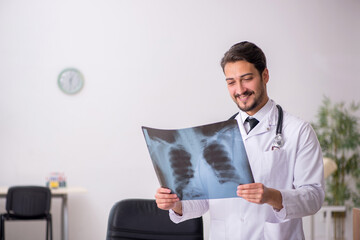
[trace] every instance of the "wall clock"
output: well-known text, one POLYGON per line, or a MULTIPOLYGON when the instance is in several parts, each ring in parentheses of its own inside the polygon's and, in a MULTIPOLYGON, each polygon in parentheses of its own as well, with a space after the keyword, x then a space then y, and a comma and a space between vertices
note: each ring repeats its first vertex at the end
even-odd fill
POLYGON ((84 84, 84 80, 83 76, 80 71, 74 68, 68 68, 66 69, 65 69, 59 74, 58 79, 58 85, 59 87, 64 93, 72 95, 77 93, 83 88, 84 84))

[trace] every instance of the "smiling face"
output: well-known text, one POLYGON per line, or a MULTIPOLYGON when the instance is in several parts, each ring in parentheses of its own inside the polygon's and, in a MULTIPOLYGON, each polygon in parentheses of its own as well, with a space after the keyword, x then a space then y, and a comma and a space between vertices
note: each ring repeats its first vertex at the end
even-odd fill
POLYGON ((225 75, 228 89, 229 93, 233 100, 241 110, 246 112, 248 115, 252 116, 265 105, 268 100, 266 85, 269 79, 268 69, 267 71, 266 67, 263 72, 260 74, 253 64, 246 61, 240 60, 242 61, 230 62, 226 63, 224 70, 225 75))

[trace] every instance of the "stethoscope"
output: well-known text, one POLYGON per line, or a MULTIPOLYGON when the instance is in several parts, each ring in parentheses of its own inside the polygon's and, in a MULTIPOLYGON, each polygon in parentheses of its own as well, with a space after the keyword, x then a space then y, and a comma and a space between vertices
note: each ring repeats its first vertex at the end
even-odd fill
POLYGON ((278 120, 276 130, 276 135, 273 141, 271 150, 277 150, 281 148, 284 144, 284 141, 282 137, 282 131, 283 115, 283 111, 280 105, 276 105, 276 106, 278 109, 278 120))
MULTIPOLYGON (((276 105, 276 106, 278 110, 278 118, 276 130, 276 135, 273 141, 271 149, 274 150, 278 150, 284 145, 284 141, 282 137, 282 131, 283 115, 283 111, 280 105, 276 105)), ((239 113, 235 113, 230 119, 235 119, 235 118, 238 114, 239 113)))

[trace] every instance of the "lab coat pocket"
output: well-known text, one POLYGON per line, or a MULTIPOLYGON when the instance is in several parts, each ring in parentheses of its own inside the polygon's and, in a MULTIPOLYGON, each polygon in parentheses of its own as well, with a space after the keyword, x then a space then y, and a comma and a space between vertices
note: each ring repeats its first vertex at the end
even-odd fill
POLYGON ((271 151, 267 151, 263 153, 262 166, 262 173, 263 177, 262 180, 263 182, 267 187, 282 188, 286 187, 287 179, 288 176, 292 176, 289 174, 289 170, 288 163, 285 152, 282 148, 278 150, 271 151))
POLYGON ((211 221, 210 228, 210 240, 218 240, 222 239, 225 240, 226 238, 226 230, 225 221, 220 220, 216 220, 212 219, 211 221))
POLYGON ((273 223, 265 222, 264 229, 264 240, 301 240, 305 239, 303 234, 302 225, 302 224, 295 220, 287 220, 287 221, 279 223, 273 223))

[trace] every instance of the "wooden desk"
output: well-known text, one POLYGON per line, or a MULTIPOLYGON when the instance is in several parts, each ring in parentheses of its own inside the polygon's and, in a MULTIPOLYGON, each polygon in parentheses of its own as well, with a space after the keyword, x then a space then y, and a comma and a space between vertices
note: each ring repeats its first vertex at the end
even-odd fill
POLYGON ((360 240, 360 228, 359 230, 360 224, 360 209, 358 208, 353 208, 353 240, 360 240))
MULTIPOLYGON (((51 189, 52 197, 56 198, 60 198, 62 199, 61 210, 61 239, 63 240, 67 240, 69 239, 68 228, 68 209, 67 202, 68 194, 73 193, 83 193, 87 192, 87 190, 81 187, 65 187, 67 188, 63 188, 51 189)), ((0 187, 0 198, 5 198, 7 194, 8 188, 9 187, 0 187)))

